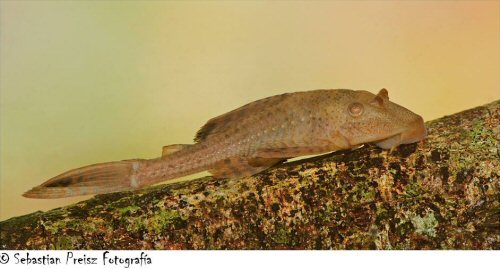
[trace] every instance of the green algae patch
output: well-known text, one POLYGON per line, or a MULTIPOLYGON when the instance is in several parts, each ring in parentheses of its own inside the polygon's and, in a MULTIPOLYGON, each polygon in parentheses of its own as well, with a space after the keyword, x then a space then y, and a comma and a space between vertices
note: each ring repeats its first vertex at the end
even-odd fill
POLYGON ((51 244, 49 249, 54 250, 69 250, 75 248, 75 244, 80 241, 82 240, 82 238, 78 236, 77 237, 69 236, 62 236, 56 239, 58 240, 55 243, 51 244))
POLYGON ((473 127, 469 134, 472 141, 470 144, 479 150, 486 150, 490 151, 494 154, 497 154, 499 147, 500 149, 500 144, 494 134, 492 129, 487 128, 482 122, 477 122, 473 127))
POLYGON ((42 222, 42 225, 45 229, 47 231, 53 235, 55 235, 62 231, 62 230, 66 228, 66 225, 67 221, 65 220, 59 220, 61 221, 51 222, 42 222))
POLYGON ((415 232, 419 234, 434 237, 436 236, 436 227, 438 226, 438 222, 436 218, 435 219, 434 211, 433 213, 432 211, 423 216, 423 217, 419 215, 415 215, 411 217, 411 221, 413 225, 415 228, 415 232))
POLYGON ((117 209, 121 216, 133 214, 140 210, 140 207, 136 206, 128 206, 126 207, 117 209))
POLYGON ((160 233, 171 228, 171 226, 177 223, 182 221, 181 215, 180 215, 178 211, 174 210, 163 210, 157 213, 147 221, 148 225, 147 226, 148 231, 154 233, 160 233))
POLYGON ((272 237, 274 242, 278 244, 284 244, 286 245, 288 241, 288 234, 284 227, 279 227, 273 235, 272 237))

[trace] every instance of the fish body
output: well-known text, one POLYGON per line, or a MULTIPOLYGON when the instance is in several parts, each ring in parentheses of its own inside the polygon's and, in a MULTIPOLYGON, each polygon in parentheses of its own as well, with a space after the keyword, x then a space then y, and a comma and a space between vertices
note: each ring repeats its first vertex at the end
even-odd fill
POLYGON ((25 193, 24 196, 32 198, 55 198, 139 189, 163 181, 207 170, 216 178, 242 177, 252 175, 291 158, 354 148, 365 143, 374 143, 381 148, 388 149, 404 144, 417 142, 426 137, 426 131, 422 117, 390 101, 387 90, 383 89, 376 95, 366 91, 338 90, 318 90, 289 93, 273 96, 256 101, 209 120, 196 134, 194 144, 164 146, 162 157, 147 160, 137 159, 97 164, 71 170, 55 177, 25 193))

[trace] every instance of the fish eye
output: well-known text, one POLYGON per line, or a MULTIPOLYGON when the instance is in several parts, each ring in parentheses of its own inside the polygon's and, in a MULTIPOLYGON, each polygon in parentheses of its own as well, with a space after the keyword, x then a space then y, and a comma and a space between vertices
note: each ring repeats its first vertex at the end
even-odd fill
POLYGON ((351 104, 348 107, 348 111, 351 116, 357 117, 363 114, 364 110, 363 104, 356 102, 351 104))

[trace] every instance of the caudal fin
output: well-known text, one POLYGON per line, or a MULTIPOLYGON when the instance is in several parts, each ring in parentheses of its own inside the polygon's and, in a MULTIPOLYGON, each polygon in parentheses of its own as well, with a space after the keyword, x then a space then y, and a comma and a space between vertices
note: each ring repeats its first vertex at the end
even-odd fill
POLYGON ((135 175, 139 167, 141 160, 128 160, 96 164, 74 169, 59 175, 32 189, 23 194, 24 197, 32 198, 45 199, 60 198, 83 195, 105 193, 130 190, 138 188, 138 181, 135 175))

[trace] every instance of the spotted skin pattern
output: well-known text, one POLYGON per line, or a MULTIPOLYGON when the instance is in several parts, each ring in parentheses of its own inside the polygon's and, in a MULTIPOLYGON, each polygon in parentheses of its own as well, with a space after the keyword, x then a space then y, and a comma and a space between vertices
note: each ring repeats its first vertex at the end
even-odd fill
POLYGON ((422 117, 390 101, 387 90, 383 89, 376 95, 370 92, 341 89, 287 93, 266 98, 253 102, 210 120, 196 133, 195 144, 188 145, 177 144, 163 147, 163 157, 146 160, 139 159, 97 164, 71 170, 53 178, 25 193, 24 196, 32 198, 55 198, 138 189, 163 181, 207 170, 216 178, 240 177, 252 175, 293 157, 326 153, 332 151, 352 149, 366 143, 374 143, 381 148, 390 149, 402 144, 413 143, 424 139, 427 134, 422 117))

